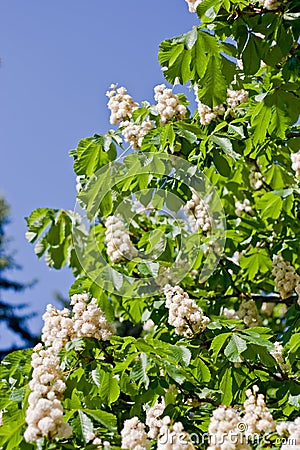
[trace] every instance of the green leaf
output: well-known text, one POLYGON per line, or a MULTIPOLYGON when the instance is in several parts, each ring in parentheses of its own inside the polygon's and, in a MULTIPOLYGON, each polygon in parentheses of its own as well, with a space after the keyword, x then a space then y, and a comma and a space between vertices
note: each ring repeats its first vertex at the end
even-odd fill
POLYGON ((223 347, 228 338, 233 334, 231 333, 221 333, 214 338, 211 344, 210 348, 213 352, 213 356, 215 362, 219 353, 223 347))
POLYGON ((258 272, 265 274, 272 269, 272 262, 270 257, 268 253, 265 249, 260 249, 256 248, 251 250, 246 255, 242 255, 239 261, 241 268, 247 270, 247 275, 250 280, 254 280, 258 272))
POLYGON ((229 165, 229 164, 225 158, 217 149, 213 149, 212 153, 213 155, 213 160, 216 168, 221 175, 225 177, 230 177, 231 173, 231 169, 229 165))
POLYGON ((232 386, 233 379, 232 378, 232 372, 231 368, 227 368, 224 373, 221 380, 220 384, 220 388, 223 393, 221 399, 222 404, 226 405, 230 405, 233 397, 232 386))
POLYGON ((260 67, 260 63, 261 59, 260 54, 261 39, 257 37, 250 33, 248 41, 245 48, 243 49, 242 58, 244 70, 246 74, 254 75, 260 67))
POLYGON ((78 410, 78 415, 80 423, 81 431, 81 432, 86 443, 90 441, 90 436, 94 431, 93 423, 89 417, 81 410, 78 410))
POLYGON ((203 83, 199 89, 198 94, 200 101, 207 105, 211 107, 217 106, 221 104, 225 101, 227 93, 227 85, 226 80, 223 74, 221 62, 220 57, 215 55, 211 55, 208 61, 206 70, 203 79, 203 83))
POLYGON ((210 138, 210 140, 219 146, 224 152, 226 154, 236 160, 240 159, 240 155, 233 150, 233 147, 231 142, 229 138, 225 137, 218 136, 216 135, 212 135, 210 138))
POLYGON ((144 384, 146 389, 148 388, 150 380, 147 374, 147 370, 149 365, 149 361, 147 356, 145 352, 141 352, 139 359, 136 361, 131 371, 130 375, 132 380, 138 383, 140 383, 140 382, 144 384))
POLYGON ((297 353, 299 348, 300 348, 300 333, 294 333, 290 339, 289 343, 290 347, 290 352, 293 353, 297 353))
POLYGON ((256 204, 257 209, 261 210, 261 218, 264 219, 278 219, 281 213, 283 202, 281 197, 271 192, 268 192, 261 197, 257 199, 256 204))
POLYGON ((100 410, 96 409, 98 410, 85 409, 84 412, 85 413, 90 416, 109 430, 112 431, 116 431, 117 429, 117 419, 115 415, 105 411, 100 410))
POLYGON ((190 350, 182 345, 181 346, 173 345, 167 349, 167 353, 178 362, 182 365, 186 367, 189 366, 191 359, 191 354, 190 350))
POLYGON ((211 374, 209 369, 207 365, 204 360, 203 360, 199 357, 193 362, 193 366, 196 368, 192 370, 192 371, 195 377, 201 382, 207 383, 208 382, 211 380, 211 374))
POLYGON ((104 143, 105 143, 104 138, 102 140, 98 138, 91 137, 83 139, 79 142, 75 155, 74 164, 74 170, 77 175, 85 175, 90 176, 103 166, 107 164, 115 158, 115 152, 110 153, 105 151, 103 147, 104 143))
POLYGON ((227 357, 229 361, 234 362, 241 362, 242 360, 240 356, 241 353, 247 349, 247 344, 244 339, 240 338, 237 334, 232 334, 231 338, 224 351, 225 356, 227 357))

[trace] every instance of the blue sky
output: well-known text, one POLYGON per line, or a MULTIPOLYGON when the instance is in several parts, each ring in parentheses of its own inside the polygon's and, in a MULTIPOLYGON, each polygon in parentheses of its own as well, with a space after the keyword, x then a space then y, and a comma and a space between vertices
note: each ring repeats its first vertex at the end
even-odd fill
MULTIPOLYGON (((56 289, 66 296, 74 278, 68 269, 62 271, 50 270, 43 261, 37 259, 31 246, 24 238, 26 229, 24 217, 37 207, 47 207, 73 209, 75 202, 75 176, 72 170, 72 162, 67 150, 74 148, 81 138, 107 131, 110 127, 105 93, 111 83, 115 82, 125 86, 136 101, 148 100, 153 101, 153 86, 164 81, 157 57, 158 46, 161 41, 189 30, 197 21, 196 15, 189 13, 185 0, 152 0, 148 2, 139 0, 116 0, 112 2, 100 0, 50 0, 41 2, 37 0, 2 0, 0 7, 0 55, 1 59, 0 120, 1 146, 0 191, 11 205, 11 222, 6 232, 14 238, 9 247, 16 250, 15 260, 24 268, 9 275, 21 281, 39 280, 35 287, 21 294, 10 294, 5 297, 13 303, 28 302, 30 311, 35 311, 38 316, 30 321, 30 328, 38 333, 42 325, 41 317, 47 303, 55 303, 53 294, 56 289)), ((19 341, 0 327, 0 348, 19 341)))

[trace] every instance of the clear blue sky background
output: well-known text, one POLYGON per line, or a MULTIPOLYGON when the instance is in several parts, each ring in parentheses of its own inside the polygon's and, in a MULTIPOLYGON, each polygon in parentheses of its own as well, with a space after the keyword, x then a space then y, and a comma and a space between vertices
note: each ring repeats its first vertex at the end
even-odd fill
MULTIPOLYGON (((2 63, 0 69, 0 124, 1 134, 0 191, 11 205, 11 222, 6 231, 14 238, 9 247, 16 250, 15 260, 24 268, 9 275, 21 281, 40 280, 35 287, 21 294, 6 294, 6 299, 14 303, 28 302, 30 311, 35 311, 38 316, 30 321, 30 328, 36 332, 40 331, 42 324, 41 317, 47 303, 55 303, 53 294, 56 289, 66 296, 73 279, 71 272, 67 269, 62 271, 50 270, 42 260, 38 260, 24 236, 26 229, 24 217, 37 207, 47 207, 73 209, 75 202, 75 176, 72 170, 72 161, 68 154, 68 150, 75 147, 80 138, 107 131, 110 127, 105 93, 111 83, 115 82, 125 86, 136 101, 148 100, 153 102, 153 86, 164 81, 157 57, 158 46, 161 41, 189 30, 197 21, 196 15, 189 13, 185 0, 117 0, 113 1, 95 0, 2 0, 0 7, 0 55, 2 63)), ((19 341, 0 326, 0 349, 19 341)))

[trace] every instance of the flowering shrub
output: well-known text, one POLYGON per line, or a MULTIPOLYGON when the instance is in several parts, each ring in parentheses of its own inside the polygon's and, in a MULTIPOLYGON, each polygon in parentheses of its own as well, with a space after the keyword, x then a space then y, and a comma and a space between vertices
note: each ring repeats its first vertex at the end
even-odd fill
POLYGON ((153 102, 136 103, 123 86, 112 85, 107 93, 110 122, 116 127, 105 134, 82 139, 71 154, 77 179, 77 204, 81 207, 74 211, 38 208, 27 219, 27 239, 34 244, 37 257, 45 256, 47 266, 58 269, 66 265, 74 272, 74 282, 70 289, 70 306, 60 311, 49 304, 45 313, 41 341, 35 348, 11 353, 1 363, 0 446, 3 450, 26 449, 190 449, 207 448, 211 450, 280 448, 287 450, 300 448, 300 300, 299 218, 300 214, 299 166, 300 139, 298 120, 300 109, 299 1, 257 1, 187 1, 189 10, 200 18, 199 25, 186 33, 160 43, 159 58, 167 83, 186 84, 196 93, 194 103, 164 84, 155 87, 153 102))

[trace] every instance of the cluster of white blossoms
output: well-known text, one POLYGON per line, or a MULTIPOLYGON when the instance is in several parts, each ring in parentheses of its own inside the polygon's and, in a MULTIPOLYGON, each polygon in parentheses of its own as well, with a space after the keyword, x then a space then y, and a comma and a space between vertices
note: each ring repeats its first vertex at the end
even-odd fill
POLYGON ((212 226, 211 222, 211 218, 208 211, 208 208, 204 201, 200 198, 196 192, 192 189, 193 193, 192 194, 192 199, 187 202, 184 208, 187 215, 188 222, 193 232, 196 232, 201 229, 205 232, 209 231, 212 226))
POLYGON ((283 355, 283 347, 280 343, 276 341, 274 344, 274 346, 273 350, 270 351, 271 356, 275 359, 278 365, 283 372, 288 371, 290 368, 290 364, 285 362, 283 355))
POLYGON ((262 320, 257 309, 255 301, 251 299, 247 300, 243 299, 236 314, 238 319, 243 320, 243 321, 247 327, 252 327, 259 326, 262 324, 262 320))
POLYGON ((294 268, 290 263, 285 261, 281 255, 275 255, 273 258, 273 266, 272 273, 275 278, 275 284, 279 292, 282 299, 285 299, 291 296, 295 290, 298 294, 298 302, 299 304, 300 292, 300 277, 294 268))
POLYGON ((213 412, 208 429, 210 445, 207 448, 207 450, 250 450, 250 446, 245 442, 245 438, 243 434, 244 428, 240 425, 243 425, 243 420, 238 411, 233 408, 221 405, 215 410, 213 412))
POLYGON ((253 209, 252 209, 250 201, 246 198, 243 202, 237 201, 235 203, 235 212, 237 216, 241 216, 242 213, 245 212, 250 215, 253 215, 254 213, 253 209))
POLYGON ((199 99, 198 94, 198 85, 195 85, 194 88, 195 97, 198 107, 200 122, 203 125, 208 125, 212 122, 211 121, 216 119, 218 115, 224 115, 226 110, 223 104, 216 106, 212 109, 207 105, 203 104, 199 99))
POLYGON ((186 432, 184 430, 183 424, 180 422, 176 422, 172 424, 169 416, 165 416, 162 420, 162 425, 160 429, 160 434, 157 443, 157 450, 196 450, 191 440, 191 436, 186 432))
POLYGON ((127 259, 131 260, 138 255, 138 251, 134 246, 131 241, 129 235, 121 218, 117 216, 109 216, 106 221, 105 241, 107 245, 107 253, 113 263, 117 263, 123 259, 127 259))
POLYGON ((160 85, 157 85, 154 89, 154 93, 155 93, 154 97, 157 103, 156 107, 160 115, 160 120, 163 125, 167 123, 171 118, 175 117, 178 119, 182 119, 186 116, 187 110, 185 106, 180 103, 177 95, 173 94, 172 89, 167 88, 164 83, 160 85))
POLYGON ((146 413, 146 424, 149 428, 149 430, 148 435, 150 439, 156 439, 160 433, 161 428, 163 424, 163 422, 161 417, 163 413, 165 408, 165 403, 163 398, 161 402, 157 400, 153 407, 150 408, 146 413))
POLYGON ((268 10, 277 10, 280 6, 280 1, 276 0, 263 0, 262 3, 264 8, 268 10))
POLYGON ((90 302, 88 302, 88 294, 76 294, 71 297, 71 304, 73 307, 73 323, 74 335, 77 337, 86 337, 93 338, 104 341, 110 338, 113 333, 113 327, 107 320, 102 310, 98 307, 96 298, 92 298, 90 302))
POLYGON ((281 450, 298 450, 300 447, 300 417, 298 417, 292 422, 282 422, 277 425, 276 429, 279 435, 285 437, 285 441, 281 447, 281 450))
POLYGON ((138 103, 134 102, 131 96, 127 94, 127 91, 125 87, 116 88, 118 87, 114 84, 112 84, 109 91, 106 92, 106 96, 109 97, 108 107, 111 112, 110 121, 111 124, 116 124, 123 121, 131 118, 134 110, 139 107, 138 103))
POLYGON ((263 185, 264 178, 260 171, 255 167, 251 167, 249 175, 249 180, 251 187, 255 190, 256 190, 260 189, 263 185))
POLYGON ((67 423, 63 422, 63 409, 61 401, 66 387, 60 367, 60 361, 55 350, 51 346, 46 349, 43 348, 42 344, 38 344, 34 349, 31 364, 33 368, 32 378, 29 384, 31 391, 28 398, 29 407, 26 412, 26 422, 28 426, 23 436, 27 442, 34 442, 44 436, 50 439, 56 436, 63 438, 69 438, 72 433, 72 427, 67 423))
POLYGON ((244 405, 245 413, 243 417, 243 423, 247 426, 245 431, 246 435, 251 435, 255 433, 261 434, 267 431, 275 431, 276 427, 274 420, 270 411, 267 407, 265 402, 264 395, 258 393, 259 389, 255 384, 251 389, 246 390, 246 395, 247 399, 245 400, 244 405))
POLYGON ((224 316, 228 319, 241 320, 244 322, 247 327, 253 327, 260 326, 262 322, 262 319, 259 314, 255 301, 251 299, 247 300, 243 299, 240 305, 238 310, 224 308, 222 312, 224 316))
POLYGON ((97 300, 93 297, 90 302, 88 294, 75 294, 71 297, 71 301, 73 316, 70 311, 66 308, 60 311, 51 305, 47 305, 46 313, 43 315, 44 325, 42 332, 42 340, 47 347, 51 347, 56 354, 65 346, 67 342, 76 337, 88 337, 95 338, 99 340, 107 340, 113 334, 113 327, 106 319, 104 314, 97 304, 97 300))
POLYGON ((133 450, 146 450, 150 448, 151 444, 150 440, 147 438, 147 434, 145 430, 145 426, 137 417, 133 417, 133 418, 126 420, 123 425, 123 429, 121 431, 121 439, 122 437, 121 447, 122 449, 133 450))
POLYGON ((147 133, 153 129, 154 127, 153 123, 148 120, 143 121, 141 124, 136 124, 131 122, 127 120, 122 122, 121 121, 122 133, 124 137, 124 140, 132 145, 133 149, 137 150, 141 147, 143 139, 147 133))
POLYGON ((164 293, 166 297, 166 306, 169 310, 168 324, 175 327, 175 332, 179 335, 189 337, 197 333, 204 331, 207 325, 210 321, 210 319, 204 315, 202 309, 198 306, 194 300, 190 299, 188 295, 181 287, 177 286, 173 287, 167 284, 164 288, 164 293))
POLYGON ((295 172, 297 177, 300 177, 300 149, 297 153, 291 154, 292 166, 292 168, 295 172))
POLYGON ((247 102, 249 97, 248 96, 248 92, 243 89, 239 90, 234 90, 228 89, 227 92, 227 103, 232 109, 237 107, 238 106, 242 103, 247 102))
POLYGON ((189 11, 192 13, 195 13, 197 9, 197 6, 204 0, 186 0, 186 1, 188 4, 189 11))
POLYGON ((56 309, 52 304, 47 304, 46 311, 42 317, 44 321, 44 325, 42 331, 42 335, 41 339, 44 343, 46 347, 52 346, 55 352, 57 353, 65 346, 68 341, 74 337, 74 326, 72 318, 70 317, 71 313, 66 307, 61 311, 56 309))

